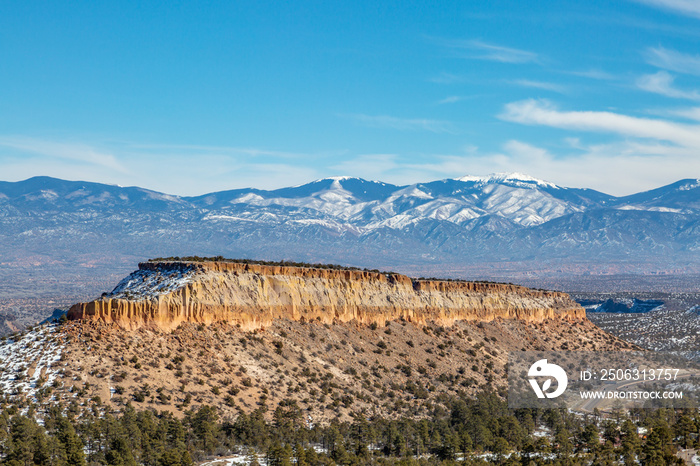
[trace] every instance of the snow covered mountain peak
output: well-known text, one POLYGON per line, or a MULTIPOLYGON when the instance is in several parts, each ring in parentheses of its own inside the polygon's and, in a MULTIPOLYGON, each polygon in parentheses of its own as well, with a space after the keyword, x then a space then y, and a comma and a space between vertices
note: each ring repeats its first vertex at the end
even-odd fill
POLYGON ((290 187, 293 188, 298 188, 310 185, 314 185, 316 184, 330 182, 334 183, 338 183, 342 181, 353 180, 359 180, 359 178, 348 176, 329 176, 331 177, 320 178, 307 183, 298 184, 290 187))
MULTIPOLYGON (((618 198, 595 190, 558 186, 520 173, 505 173, 398 185, 343 176, 324 179, 298 186, 270 190, 250 188, 216 192, 194 197, 167 196, 137 187, 120 188, 94 183, 42 178, 0 183, 0 257, 12 257, 18 251, 32 251, 38 247, 61 256, 70 248, 77 262, 85 249, 98 257, 142 257, 147 254, 166 256, 188 254, 192 249, 241 256, 281 257, 317 258, 329 261, 355 260, 359 263, 437 264, 442 259, 450 263, 523 260, 554 264, 569 257, 587 264, 631 264, 629 257, 639 257, 639 264, 658 263, 673 271, 690 262, 700 269, 700 180, 687 178, 662 187, 618 198)), ((121 291, 137 294, 139 280, 135 280, 121 291)))
MULTIPOLYGON (((315 180, 306 184, 311 184, 322 183, 326 182, 339 183, 343 181, 348 181, 352 180, 357 181, 365 181, 360 178, 356 177, 348 176, 331 176, 315 180)), ((298 186, 304 186, 304 184, 298 186)))
POLYGON ((505 183, 517 185, 519 187, 530 188, 534 185, 540 187, 545 187, 558 189, 560 187, 550 182, 532 177, 528 175, 516 172, 512 172, 508 173, 493 173, 486 176, 475 176, 469 175, 458 178, 456 178, 457 181, 472 182, 480 184, 501 183, 505 183))
POLYGON ((681 191, 688 191, 700 187, 700 179, 696 179, 694 180, 690 180, 686 183, 682 185, 678 188, 680 192, 681 191))

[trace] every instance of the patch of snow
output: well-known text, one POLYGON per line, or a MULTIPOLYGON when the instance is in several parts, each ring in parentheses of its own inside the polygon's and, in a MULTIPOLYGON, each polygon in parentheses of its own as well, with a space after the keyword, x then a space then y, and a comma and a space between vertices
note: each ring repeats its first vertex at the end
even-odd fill
POLYGON ((22 393, 30 397, 35 397, 36 392, 44 385, 39 385, 39 380, 43 379, 43 384, 52 384, 59 373, 52 367, 54 363, 60 360, 65 344, 58 336, 56 324, 47 324, 36 328, 23 335, 8 338, 5 342, 0 343, 0 390, 7 394, 22 393))
POLYGON ((401 189, 393 193, 386 201, 388 203, 396 201, 397 199, 409 197, 420 199, 430 200, 435 199, 431 195, 421 190, 415 186, 409 186, 403 189, 401 189))
POLYGON ((182 201, 179 196, 160 193, 153 191, 141 190, 146 194, 148 198, 156 200, 160 200, 164 201, 181 203, 182 201))
POLYGON ((367 229, 373 229, 385 227, 395 229, 401 229, 409 225, 420 221, 420 218, 415 218, 409 215, 400 214, 384 220, 367 225, 367 229))
POLYGON ((42 190, 36 195, 31 194, 25 195, 26 199, 31 201, 40 200, 54 200, 58 198, 58 194, 54 191, 50 190, 42 190))
MULTIPOLYGON (((236 454, 238 455, 229 456, 199 464, 202 466, 226 466, 241 465, 245 465, 249 464, 248 457, 250 456, 242 454, 236 454)), ((267 465, 267 460, 264 454, 257 454, 257 460, 260 465, 267 465)))
POLYGON ((471 175, 467 175, 459 178, 455 178, 455 180, 459 181, 468 182, 481 182, 485 181, 486 177, 476 176, 471 175))
POLYGON ((296 220, 292 220, 293 223, 304 225, 318 225, 331 230, 338 232, 350 231, 357 234, 361 234, 361 229, 358 228, 350 224, 346 224, 320 219, 298 219, 296 220))
POLYGON ((106 191, 105 191, 98 196, 91 195, 93 196, 89 196, 85 199, 84 203, 88 204, 91 203, 97 203, 110 200, 114 197, 110 193, 106 191))
POLYGON ((189 266, 184 266, 175 268, 165 267, 161 269, 151 270, 137 270, 121 281, 112 292, 105 296, 109 298, 120 299, 140 300, 153 298, 160 295, 166 294, 183 287, 187 284, 191 282, 195 272, 194 268, 189 266))
POLYGON ((201 219, 204 221, 215 221, 219 220, 232 221, 255 221, 255 220, 242 217, 238 216, 225 215, 219 214, 208 214, 201 219))
POLYGON ((507 182, 519 185, 521 187, 532 187, 533 183, 539 186, 559 189, 559 186, 553 183, 544 180, 538 179, 528 175, 516 172, 509 173, 494 173, 484 177, 468 175, 460 178, 456 178, 457 181, 483 183, 483 184, 494 183, 500 183, 507 182))
POLYGON ((265 199, 261 196, 257 194, 253 193, 248 193, 230 201, 230 203, 234 204, 237 203, 256 203, 264 200, 265 199))
POLYGON ((85 197, 89 195, 89 192, 83 187, 66 195, 65 198, 68 199, 72 199, 80 197, 85 197))
POLYGON ((655 212, 678 213, 685 213, 682 209, 663 207, 655 206, 650 207, 646 207, 635 205, 623 205, 625 206, 620 206, 616 208, 617 210, 630 211, 646 211, 655 212))
POLYGON ((697 182, 684 185, 678 188, 679 191, 686 191, 694 189, 700 187, 700 179, 696 179, 695 181, 697 182))
POLYGON ((404 193, 405 196, 409 197, 413 197, 421 199, 433 199, 433 196, 432 196, 425 192, 415 187, 408 192, 404 193))
POLYGON ((349 200, 353 198, 352 194, 344 189, 338 184, 338 186, 331 186, 332 189, 323 192, 318 195, 319 198, 329 203, 338 204, 350 204, 349 200))

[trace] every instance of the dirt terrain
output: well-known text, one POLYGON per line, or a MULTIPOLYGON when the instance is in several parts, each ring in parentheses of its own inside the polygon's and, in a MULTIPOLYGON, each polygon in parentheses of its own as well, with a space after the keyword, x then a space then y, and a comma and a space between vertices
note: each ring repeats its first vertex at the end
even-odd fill
POLYGON ((225 417, 262 408, 269 419, 277 409, 295 405, 304 411, 306 423, 317 423, 361 414, 422 417, 443 406, 451 395, 493 388, 505 394, 507 353, 536 350, 595 351, 629 349, 633 346, 601 330, 585 318, 584 309, 565 294, 503 284, 411 279, 405 276, 368 271, 283 267, 254 264, 204 262, 200 263, 147 263, 123 280, 113 291, 92 302, 73 306, 62 324, 44 325, 4 339, 0 347, 0 391, 10 400, 45 406, 51 401, 118 411, 128 404, 182 415, 188 409, 206 404, 218 406, 225 417))
POLYGON ((504 369, 509 351, 536 350, 615 350, 632 346, 601 331, 588 321, 568 322, 558 320, 530 323, 514 320, 498 320, 484 323, 458 322, 449 327, 430 324, 420 326, 401 320, 387 323, 385 327, 353 323, 328 324, 277 319, 271 327, 249 332, 226 324, 184 324, 170 333, 143 329, 129 331, 100 322, 68 322, 62 326, 41 329, 49 334, 45 342, 31 345, 37 350, 54 345, 55 361, 37 372, 31 355, 17 366, 3 368, 13 378, 27 382, 22 394, 8 385, 4 393, 37 401, 48 399, 120 409, 127 403, 143 408, 171 411, 179 415, 192 407, 204 404, 215 405, 233 416, 240 410, 248 412, 265 406, 270 417, 281 402, 293 400, 303 409, 309 422, 323 422, 336 417, 346 418, 354 413, 421 416, 440 405, 447 395, 461 392, 474 393, 486 386, 504 390, 506 384, 504 369))

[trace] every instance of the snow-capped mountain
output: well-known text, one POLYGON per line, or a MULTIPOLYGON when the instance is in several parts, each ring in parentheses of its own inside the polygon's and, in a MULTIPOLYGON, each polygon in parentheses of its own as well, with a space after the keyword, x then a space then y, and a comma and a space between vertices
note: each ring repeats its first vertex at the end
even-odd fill
POLYGON ((156 256, 198 254, 338 262, 356 265, 411 266, 524 261, 536 268, 550 262, 613 264, 632 269, 642 263, 661 270, 700 265, 700 180, 683 180, 655 190, 619 198, 593 190, 568 188, 521 174, 496 174, 485 177, 468 176, 403 186, 348 177, 333 177, 278 190, 240 189, 212 193, 195 197, 178 197, 144 189, 38 177, 19 182, 0 182, 0 251, 7 264, 29 257, 64 263, 82 263, 102 257, 140 258, 156 256))
POLYGON ((450 222, 459 226, 481 217, 496 215, 520 226, 531 226, 608 201, 610 197, 598 192, 563 188, 548 182, 517 174, 498 174, 487 177, 467 177, 401 186, 349 177, 337 177, 318 180, 302 186, 269 191, 247 189, 221 192, 187 199, 199 208, 214 212, 206 220, 258 220, 263 213, 268 220, 286 218, 292 214, 292 221, 309 222, 308 214, 337 227, 363 233, 382 228, 401 229, 427 219, 450 222))

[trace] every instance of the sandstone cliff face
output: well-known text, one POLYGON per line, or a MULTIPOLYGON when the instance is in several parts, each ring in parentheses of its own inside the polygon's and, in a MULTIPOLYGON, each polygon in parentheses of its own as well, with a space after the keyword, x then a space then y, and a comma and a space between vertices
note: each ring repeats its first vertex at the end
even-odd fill
POLYGON ((326 323, 355 321, 367 324, 376 323, 383 326, 385 322, 402 318, 419 325, 431 321, 450 326, 457 320, 486 321, 497 319, 516 319, 538 323, 548 319, 585 320, 585 310, 564 293, 534 290, 512 285, 483 283, 415 280, 403 275, 346 270, 336 270, 219 262, 150 262, 140 264, 138 270, 121 282, 113 292, 95 301, 76 304, 68 312, 69 319, 85 319, 116 323, 127 330, 147 326, 170 331, 183 322, 211 323, 222 321, 239 325, 242 329, 250 330, 268 326, 277 318, 316 320, 326 323))

